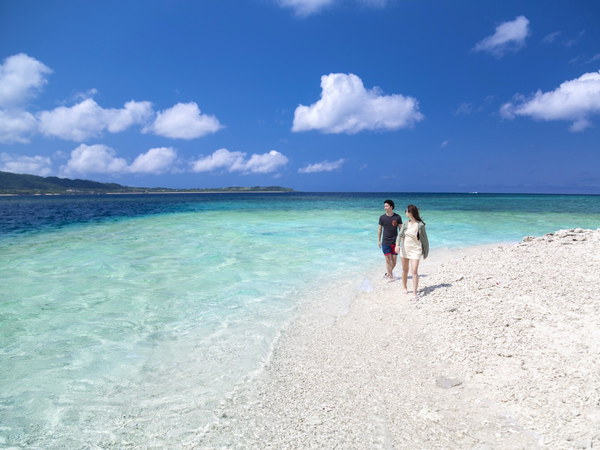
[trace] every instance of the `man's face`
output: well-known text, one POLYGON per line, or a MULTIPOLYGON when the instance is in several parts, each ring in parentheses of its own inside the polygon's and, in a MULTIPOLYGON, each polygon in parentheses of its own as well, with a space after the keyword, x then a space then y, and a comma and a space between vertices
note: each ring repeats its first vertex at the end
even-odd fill
POLYGON ((392 212, 393 209, 392 208, 388 203, 384 203, 384 209, 386 213, 391 212, 392 212))

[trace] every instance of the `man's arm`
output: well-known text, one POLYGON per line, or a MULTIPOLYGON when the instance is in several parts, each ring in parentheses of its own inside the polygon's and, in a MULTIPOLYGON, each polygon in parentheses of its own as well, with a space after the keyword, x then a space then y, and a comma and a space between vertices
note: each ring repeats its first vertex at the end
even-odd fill
POLYGON ((383 229, 382 225, 379 225, 378 228, 378 246, 381 247, 381 241, 382 229, 383 229))

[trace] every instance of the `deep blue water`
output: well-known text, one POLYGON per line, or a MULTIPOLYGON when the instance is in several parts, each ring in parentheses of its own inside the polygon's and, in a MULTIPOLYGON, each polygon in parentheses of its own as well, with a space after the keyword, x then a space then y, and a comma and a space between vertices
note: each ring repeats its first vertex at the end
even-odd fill
POLYGON ((306 209, 344 211, 379 209, 379 203, 388 198, 395 199, 399 212, 408 202, 416 204, 424 211, 543 213, 570 213, 574 215, 600 215, 600 196, 586 195, 473 194, 385 193, 288 193, 266 194, 182 194, 116 195, 31 196, 0 197, 0 235, 63 227, 70 224, 92 222, 138 216, 184 212, 251 210, 283 210, 306 209))

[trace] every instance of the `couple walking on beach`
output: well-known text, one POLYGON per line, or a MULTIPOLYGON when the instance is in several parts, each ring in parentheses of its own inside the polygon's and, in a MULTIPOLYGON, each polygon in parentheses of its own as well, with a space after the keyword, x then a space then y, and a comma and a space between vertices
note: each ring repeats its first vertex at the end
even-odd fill
POLYGON ((425 225, 420 216, 418 208, 411 204, 407 206, 405 213, 408 221, 403 224, 401 216, 394 212, 395 205, 392 200, 384 200, 384 214, 379 217, 378 238, 378 243, 383 252, 386 262, 386 270, 385 277, 392 281, 396 281, 393 272, 396 265, 398 253, 401 257, 402 271, 402 284, 404 293, 408 294, 407 282, 409 269, 412 275, 412 285, 414 298, 418 297, 418 284, 419 280, 418 269, 421 257, 426 260, 429 250, 429 245, 425 225))

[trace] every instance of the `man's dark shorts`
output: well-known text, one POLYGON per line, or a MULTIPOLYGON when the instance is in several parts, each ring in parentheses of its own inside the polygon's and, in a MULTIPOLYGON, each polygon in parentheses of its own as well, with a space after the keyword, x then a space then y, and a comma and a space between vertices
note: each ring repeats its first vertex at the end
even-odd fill
POLYGON ((387 244, 382 244, 382 247, 381 247, 384 254, 385 255, 395 255, 399 254, 397 252, 396 245, 394 244, 389 245, 387 244))

